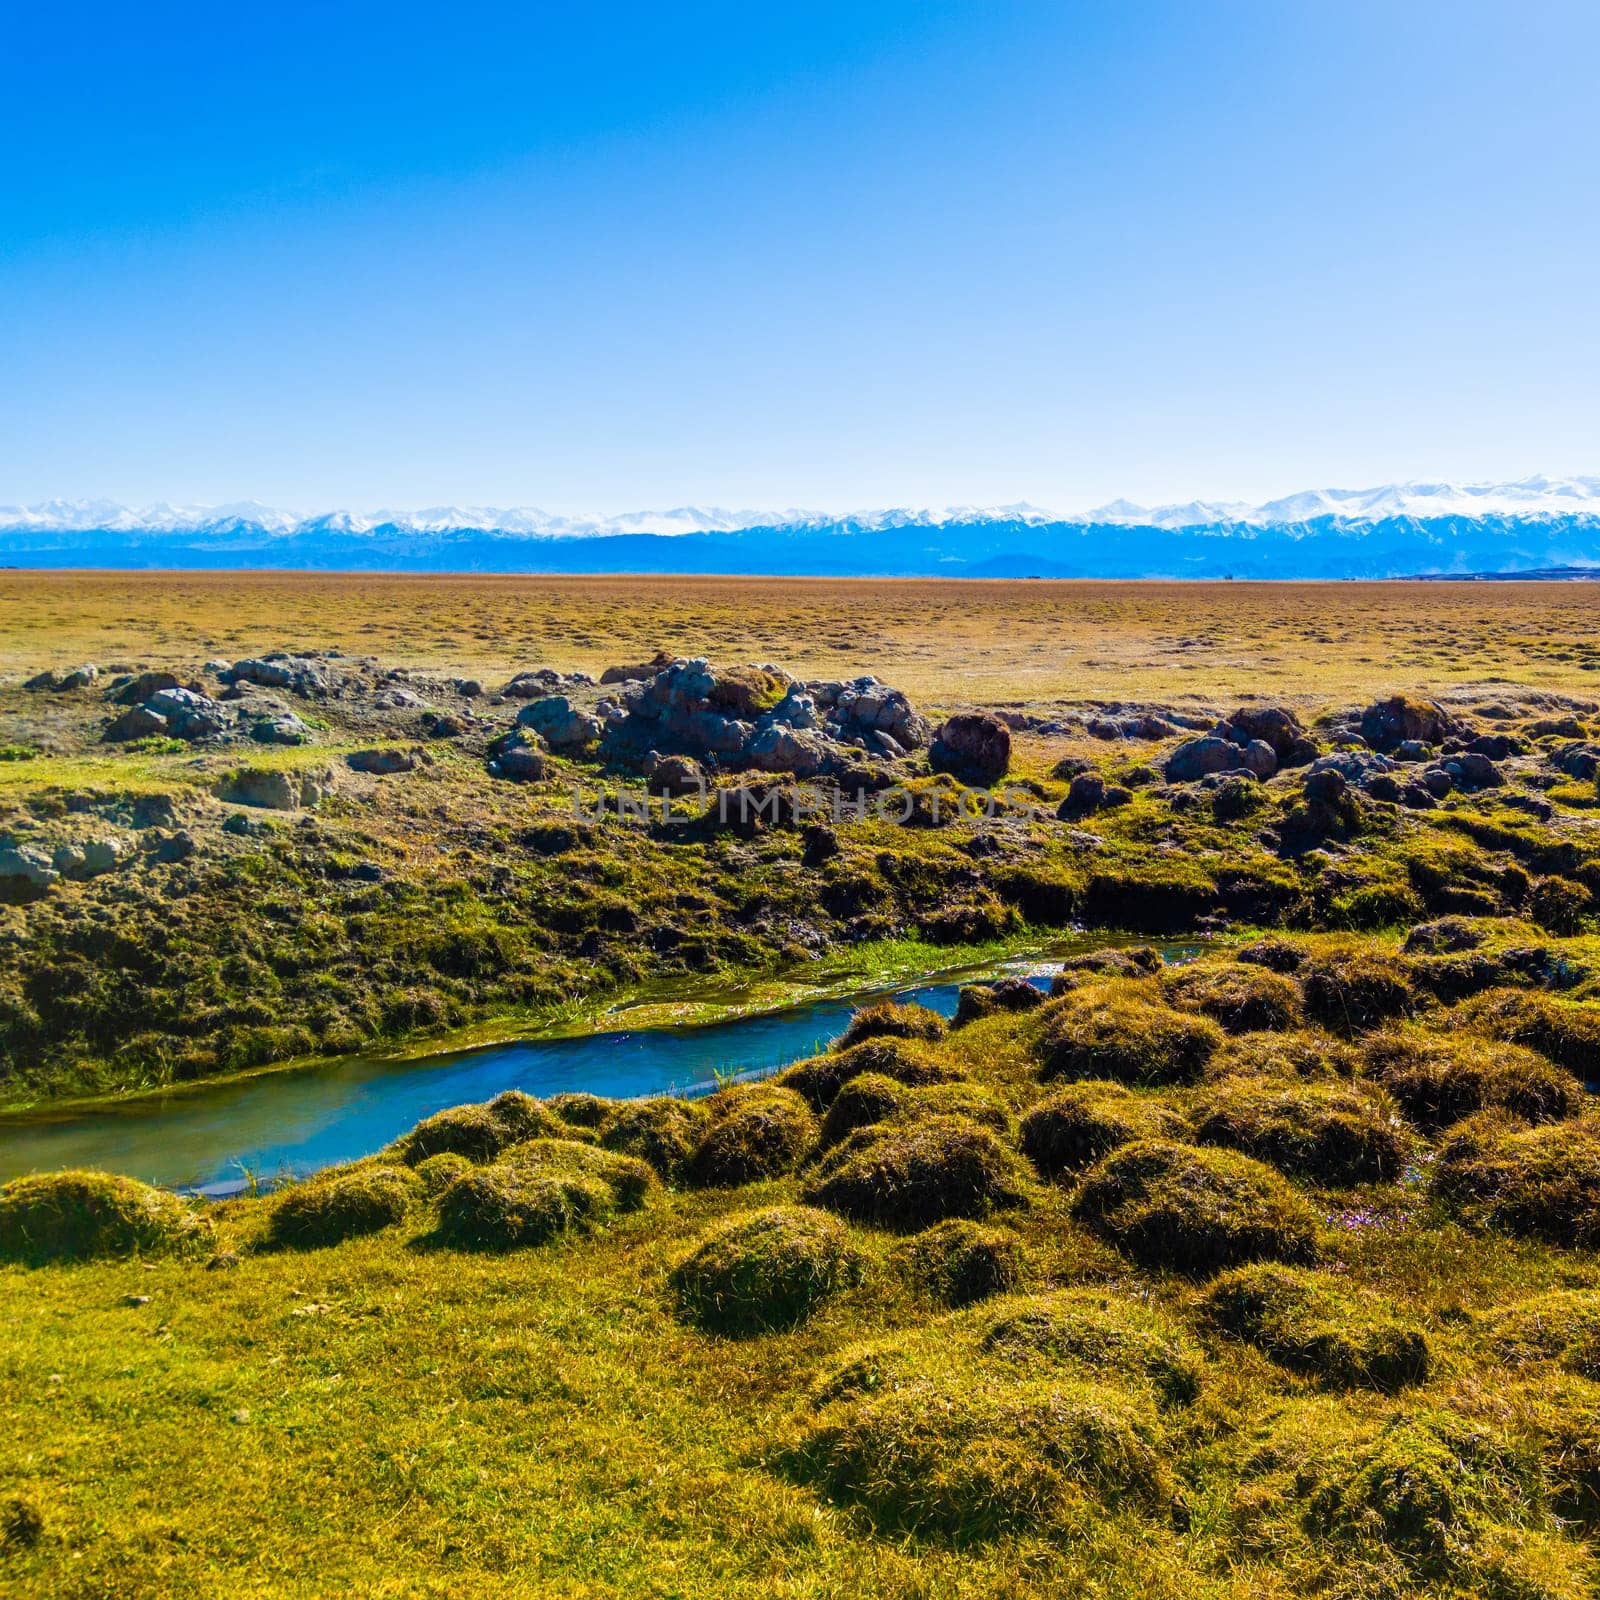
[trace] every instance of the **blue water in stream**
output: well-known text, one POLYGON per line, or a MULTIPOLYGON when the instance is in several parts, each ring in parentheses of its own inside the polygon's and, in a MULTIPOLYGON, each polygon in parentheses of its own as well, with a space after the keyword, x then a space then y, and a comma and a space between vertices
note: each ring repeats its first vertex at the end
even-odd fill
MULTIPOLYGON (((527 1041, 405 1062, 354 1059, 135 1100, 112 1108, 0 1125, 0 1181, 32 1171, 78 1166, 108 1170, 166 1186, 228 1191, 251 1174, 265 1183, 305 1174, 372 1153, 435 1111, 517 1088, 539 1098, 571 1090, 618 1098, 706 1089, 717 1074, 766 1072, 816 1053, 841 1032, 864 996, 857 995, 699 1027, 666 1027, 527 1041)), ((898 992, 949 1017, 955 1011, 960 983, 944 980, 898 992)))

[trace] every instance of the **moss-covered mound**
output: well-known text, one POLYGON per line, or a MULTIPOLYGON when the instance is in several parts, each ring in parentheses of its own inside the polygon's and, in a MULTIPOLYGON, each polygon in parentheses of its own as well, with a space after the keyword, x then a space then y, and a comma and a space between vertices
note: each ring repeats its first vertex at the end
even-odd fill
POLYGON ((1196 1137, 1203 1143, 1228 1146, 1268 1163, 1289 1175, 1328 1185, 1394 1181, 1400 1173, 1411 1136, 1391 1109, 1371 1094, 1347 1083, 1279 1083, 1257 1077, 1221 1081, 1209 1090, 1196 1111, 1196 1137))
POLYGON ((1600 1116, 1529 1127, 1487 1114, 1464 1121, 1440 1149, 1433 1176, 1433 1193, 1475 1221, 1518 1235, 1589 1249, 1600 1247, 1600 1116))
POLYGON ((930 1041, 942 1038, 947 1030, 946 1021, 937 1012, 919 1004, 885 1000, 855 1011, 845 1031, 834 1047, 841 1050, 869 1039, 883 1037, 930 1041))
POLYGON ((1087 1080, 1061 1087, 1033 1106, 1020 1120, 1020 1149, 1045 1179, 1085 1168, 1118 1147, 1136 1139, 1180 1140, 1190 1131, 1182 1115, 1157 1098, 1109 1081, 1087 1080))
MULTIPOLYGON (((265 1238, 273 1246, 303 1249, 325 1247, 398 1224, 424 1195, 424 1185, 417 1173, 403 1166, 360 1166, 292 1186, 273 1202, 265 1238)), ((446 1156, 432 1159, 459 1159, 446 1156)))
POLYGON ((914 1091, 897 1081, 881 1074, 868 1072, 858 1075, 844 1084, 823 1117, 820 1128, 819 1145, 825 1149, 833 1147, 859 1128, 881 1122, 899 1113, 910 1104, 914 1091))
POLYGON ((826 1406, 779 1458, 778 1465, 837 1500, 860 1507, 883 1532, 938 1536, 960 1544, 1053 1525, 1086 1495, 1103 1504, 1159 1516, 1170 1513, 1174 1497, 1159 1420, 1143 1399, 1108 1385, 1062 1379, 994 1386, 976 1384, 958 1372, 937 1371, 883 1392, 851 1394, 826 1406))
POLYGON ((608 1152, 585 1143, 562 1139, 537 1139, 514 1148, 502 1161, 471 1171, 451 1185, 439 1199, 438 1241, 456 1248, 495 1251, 540 1245, 570 1233, 584 1233, 619 1211, 636 1210, 645 1204, 656 1184, 654 1171, 642 1160, 608 1152))
POLYGON ((407 1165, 415 1166, 428 1157, 443 1153, 457 1154, 477 1163, 492 1160, 506 1147, 533 1137, 564 1137, 570 1131, 537 1100, 519 1091, 506 1091, 489 1103, 448 1108, 425 1119, 395 1143, 392 1152, 407 1165))
POLYGON ((1582 1087, 1569 1072, 1529 1049, 1461 1032, 1444 1033, 1406 1027, 1371 1037, 1363 1049, 1368 1071, 1395 1098, 1412 1122, 1433 1133, 1480 1111, 1500 1109, 1530 1122, 1559 1120, 1576 1114, 1585 1099, 1582 1087))
POLYGON ((1217 1326, 1256 1345, 1277 1362, 1337 1387, 1366 1387, 1389 1391, 1427 1380, 1430 1368, 1430 1348, 1423 1332, 1393 1314, 1384 1301, 1320 1273, 1269 1263, 1253 1263, 1224 1274, 1209 1287, 1202 1302, 1206 1313, 1217 1326))
POLYGON ((424 1194, 429 1198, 435 1198, 444 1192, 456 1180, 472 1170, 474 1164, 468 1158, 452 1152, 443 1152, 419 1162, 413 1170, 422 1185, 424 1194))
POLYGON ((1524 1596, 1550 1600, 1576 1600, 1589 1591, 1590 1559, 1579 1543, 1563 1536, 1553 1515, 1538 1457, 1487 1425, 1444 1410, 1401 1411, 1370 1418, 1325 1398, 1291 1405, 1281 1412, 1246 1458, 1234 1509, 1234 1529, 1250 1549, 1272 1548, 1275 1568, 1294 1572, 1296 1592, 1372 1596, 1524 1596))
POLYGON ((1093 1289, 1076 1289, 1010 1302, 995 1311, 981 1338, 981 1350, 1031 1368, 1064 1363, 1080 1367, 1094 1381, 1132 1385, 1149 1384, 1163 1403, 1188 1404, 1200 1393, 1202 1357, 1180 1322, 1154 1306, 1131 1296, 1093 1289))
POLYGON ((1271 1167, 1230 1151, 1146 1140, 1124 1145, 1088 1171, 1073 1201, 1073 1215, 1139 1262, 1201 1277, 1257 1258, 1306 1263, 1316 1257, 1316 1217, 1301 1196, 1271 1167))
POLYGON ((498 1163, 474 1170, 454 1183, 440 1198, 438 1236, 442 1243, 460 1249, 497 1251, 542 1245, 570 1232, 585 1232, 614 1209, 614 1197, 609 1187, 597 1179, 574 1174, 554 1174, 510 1163, 498 1163))
POLYGON ((1451 1022, 1493 1038, 1531 1048, 1587 1082, 1600 1081, 1600 1003, 1567 999, 1532 990, 1497 988, 1478 995, 1455 1008, 1451 1022))
POLYGON ((1497 1309, 1487 1319, 1491 1345, 1501 1360, 1517 1366, 1542 1361, 1558 1361, 1569 1370, 1591 1380, 1600 1380, 1600 1290, 1556 1290, 1497 1309))
POLYGON ((1362 1059, 1356 1046, 1316 1031, 1299 1031, 1285 1034, 1257 1033, 1229 1038, 1209 1063, 1204 1077, 1215 1082, 1244 1076, 1308 1081, 1349 1079, 1355 1075, 1362 1059))
POLYGON ((1107 1078, 1139 1085, 1193 1083, 1223 1040, 1222 1032, 1212 1020, 1154 1002, 1134 984, 1098 983, 1068 993, 1040 1010, 1036 1049, 1043 1079, 1107 1078))
POLYGON ((543 1102, 544 1108, 569 1127, 596 1131, 606 1124, 617 1108, 617 1102, 597 1095, 583 1092, 566 1092, 549 1097, 543 1102))
POLYGON ((18 1178, 0 1187, 0 1259, 33 1265, 122 1256, 183 1254, 200 1248, 210 1237, 209 1225, 179 1197, 131 1179, 98 1172, 71 1170, 18 1178))
POLYGON ((817 1123, 805 1101, 793 1091, 772 1085, 723 1090, 706 1102, 711 1118, 684 1171, 689 1181, 699 1187, 732 1187, 776 1177, 793 1171, 814 1145, 817 1134, 817 1123))
POLYGON ((1306 1014, 1323 1026, 1345 1035, 1361 1033, 1388 1021, 1411 1014, 1417 1004, 1410 964, 1402 957, 1367 948, 1338 948, 1311 955, 1300 970, 1306 1014))
POLYGON ((618 1104, 600 1130, 599 1141, 604 1149, 645 1160, 665 1181, 675 1181, 682 1176, 711 1119, 704 1101, 688 1101, 666 1096, 618 1104))
POLYGON ((937 1115, 861 1128, 824 1157, 804 1192, 805 1200, 860 1221, 902 1231, 914 1231, 951 1217, 984 1218, 995 1211, 1025 1203, 1028 1171, 1018 1156, 989 1129, 964 1118, 937 1115))
POLYGON ((776 1085, 797 1092, 819 1114, 827 1109, 845 1084, 864 1073, 874 1073, 912 1087, 956 1080, 961 1075, 956 1069, 937 1060, 920 1041, 881 1036, 796 1063, 777 1076, 776 1085))
POLYGON ((1026 1273, 1021 1239, 1010 1229, 977 1223, 967 1219, 952 1218, 923 1231, 898 1248, 898 1261, 909 1282, 921 1294, 943 1305, 958 1308, 1018 1289, 1026 1273))
POLYGON ((745 1336, 790 1328, 805 1320, 826 1298, 856 1277, 860 1259, 850 1247, 848 1229, 833 1215, 810 1208, 784 1206, 733 1216, 706 1235, 689 1256, 673 1269, 669 1282, 681 1315, 707 1330, 731 1336, 745 1336))
POLYGON ((1297 1027, 1302 1017, 1300 986, 1290 978, 1257 965, 1208 962, 1175 969, 1164 978, 1163 987, 1169 1002, 1178 1007, 1199 1012, 1217 1021, 1228 1033, 1239 1034, 1267 1030, 1282 1031, 1297 1027))

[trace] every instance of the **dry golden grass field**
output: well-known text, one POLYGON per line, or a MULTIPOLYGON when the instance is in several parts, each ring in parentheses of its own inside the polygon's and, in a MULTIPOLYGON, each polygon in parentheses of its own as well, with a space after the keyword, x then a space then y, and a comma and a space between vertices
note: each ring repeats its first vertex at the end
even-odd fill
POLYGON ((500 673, 509 661, 586 670, 664 650, 722 661, 775 660, 803 677, 873 673, 933 706, 1278 693, 1355 697, 1389 688, 1430 688, 1495 679, 1568 692, 1600 691, 1600 588, 1592 584, 1489 583, 1327 584, 900 581, 640 576, 421 576, 255 573, 0 573, 0 672, 76 657, 103 661, 334 646, 442 671, 500 673))

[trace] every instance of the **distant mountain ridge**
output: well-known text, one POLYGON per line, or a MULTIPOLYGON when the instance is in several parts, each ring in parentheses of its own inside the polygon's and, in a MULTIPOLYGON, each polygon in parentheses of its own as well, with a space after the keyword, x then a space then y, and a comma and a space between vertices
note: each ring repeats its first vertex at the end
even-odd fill
POLYGON ((1119 501, 1084 513, 1061 514, 1030 505, 883 510, 848 513, 739 511, 694 507, 602 517, 562 517, 531 508, 446 507, 415 511, 297 513, 250 502, 211 507, 159 505, 136 509, 101 501, 54 501, 27 507, 0 507, 0 563, 23 567, 195 568, 572 573, 615 571, 837 576, 889 576, 1323 579, 1531 573, 1600 568, 1600 477, 1530 478, 1507 484, 1397 484, 1362 490, 1314 490, 1258 505, 1201 502, 1150 508, 1119 501))

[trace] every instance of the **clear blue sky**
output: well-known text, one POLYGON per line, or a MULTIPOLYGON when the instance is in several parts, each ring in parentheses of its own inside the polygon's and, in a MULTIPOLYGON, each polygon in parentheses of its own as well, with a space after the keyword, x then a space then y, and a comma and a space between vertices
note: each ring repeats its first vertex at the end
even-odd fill
POLYGON ((9 7, 0 46, 0 502, 69 496, 217 501, 254 497, 299 508, 470 503, 607 511, 688 503, 819 508, 1030 500, 1068 510, 1112 498, 1260 497, 1313 485, 1600 470, 1599 8, 1590 3, 1368 0, 1152 3, 540 4, 62 4, 9 7))

